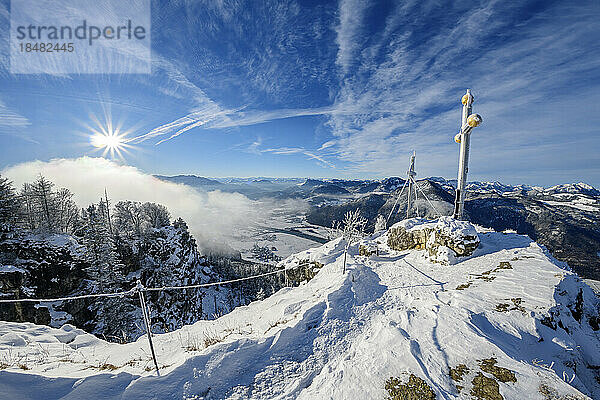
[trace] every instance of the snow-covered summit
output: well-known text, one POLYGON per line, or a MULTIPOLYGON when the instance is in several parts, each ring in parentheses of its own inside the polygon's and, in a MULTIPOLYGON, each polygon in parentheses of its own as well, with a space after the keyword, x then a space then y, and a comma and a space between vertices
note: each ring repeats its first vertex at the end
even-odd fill
POLYGON ((108 343, 68 326, 58 329, 28 324, 0 322, 0 391, 6 398, 57 399, 61 398, 252 399, 383 399, 389 390, 410 391, 412 386, 406 382, 422 382, 437 399, 572 399, 599 398, 598 368, 600 364, 599 300, 587 285, 526 236, 477 229, 481 243, 472 256, 449 268, 428 261, 420 250, 395 251, 387 246, 387 232, 376 234, 350 247, 346 274, 341 273, 345 246, 341 238, 290 257, 281 263, 287 268, 308 259, 325 265, 313 279, 299 287, 282 289, 267 299, 241 307, 218 319, 198 322, 173 332, 153 336, 162 376, 154 376, 146 338, 124 345, 108 343), (378 256, 358 256, 360 245, 379 248, 378 256))
POLYGON ((458 220, 448 216, 443 216, 433 220, 422 218, 412 218, 403 220, 396 223, 391 228, 403 227, 405 230, 410 231, 426 229, 428 228, 438 230, 445 233, 450 236, 458 238, 466 236, 473 236, 477 237, 477 232, 475 226, 466 221, 458 220))

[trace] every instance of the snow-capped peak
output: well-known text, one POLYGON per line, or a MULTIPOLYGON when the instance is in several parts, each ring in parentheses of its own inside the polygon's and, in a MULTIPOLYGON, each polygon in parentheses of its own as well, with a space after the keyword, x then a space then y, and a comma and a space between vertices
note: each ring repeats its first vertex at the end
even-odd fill
POLYGON ((583 182, 575 183, 557 185, 544 189, 544 192, 548 194, 568 193, 573 194, 579 194, 596 196, 600 195, 600 191, 592 186, 588 184, 583 182))

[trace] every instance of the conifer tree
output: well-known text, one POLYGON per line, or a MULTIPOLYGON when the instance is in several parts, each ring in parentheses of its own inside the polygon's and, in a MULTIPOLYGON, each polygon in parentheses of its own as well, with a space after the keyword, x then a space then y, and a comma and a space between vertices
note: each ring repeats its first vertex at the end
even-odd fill
POLYGON ((40 212, 39 219, 39 223, 38 228, 43 232, 49 233, 53 231, 54 222, 53 219, 53 212, 55 207, 52 189, 54 185, 53 183, 49 181, 40 174, 37 180, 33 182, 31 187, 33 196, 34 196, 36 207, 36 211, 40 212))
POLYGON ((7 226, 17 221, 19 202, 14 188, 11 181, 4 177, 0 176, 0 230, 3 226, 7 226))
MULTIPOLYGON (((93 291, 99 293, 110 293, 122 290, 125 282, 122 272, 124 267, 119 259, 113 239, 110 234, 103 210, 104 204, 102 201, 99 205, 90 205, 83 213, 83 238, 86 248, 86 257, 90 266, 87 272, 90 279, 90 285, 93 291)), ((118 335, 122 331, 128 330, 130 321, 127 314, 125 300, 120 298, 103 298, 94 304, 101 323, 99 330, 105 334, 118 335)))

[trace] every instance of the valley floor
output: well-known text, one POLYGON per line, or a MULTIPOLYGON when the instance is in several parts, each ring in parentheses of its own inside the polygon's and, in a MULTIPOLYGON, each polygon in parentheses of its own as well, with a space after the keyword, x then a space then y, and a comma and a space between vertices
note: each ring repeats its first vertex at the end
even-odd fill
POLYGON ((313 280, 296 288, 284 288, 267 299, 239 308, 216 320, 199 322, 170 333, 153 336, 162 376, 156 377, 145 337, 126 345, 108 343, 70 326, 57 329, 29 324, 0 322, 0 393, 2 398, 37 399, 246 399, 386 399, 385 381, 394 376, 405 382, 411 374, 423 380, 440 399, 474 398, 535 399, 569 399, 600 398, 599 374, 600 362, 600 338, 591 318, 598 313, 598 300, 590 288, 526 236, 480 231, 481 244, 474 255, 451 267, 430 263, 420 251, 395 252, 386 246, 386 233, 363 240, 362 245, 378 245, 380 255, 358 256, 358 245, 351 247, 346 275, 342 275, 343 245, 340 239, 286 258, 281 265, 288 267, 306 258, 326 264, 313 280), (500 397, 478 397, 483 389, 497 392, 500 397))

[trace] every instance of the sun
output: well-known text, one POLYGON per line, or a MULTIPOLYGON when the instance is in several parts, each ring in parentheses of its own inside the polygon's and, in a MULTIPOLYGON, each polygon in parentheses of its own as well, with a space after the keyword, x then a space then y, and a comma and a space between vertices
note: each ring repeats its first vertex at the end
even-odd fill
POLYGON ((95 134, 91 136, 91 143, 94 147, 101 148, 106 148, 112 151, 119 150, 125 143, 122 136, 114 133, 106 135, 102 134, 95 134))
POLYGON ((111 119, 107 118, 105 122, 100 122, 98 119, 94 118, 94 120, 96 127, 88 129, 91 131, 90 139, 90 143, 98 151, 102 151, 102 156, 105 157, 109 155, 113 158, 117 157, 123 160, 123 153, 128 153, 128 149, 133 147, 128 143, 132 140, 126 136, 129 132, 121 130, 120 126, 113 126, 111 119))

